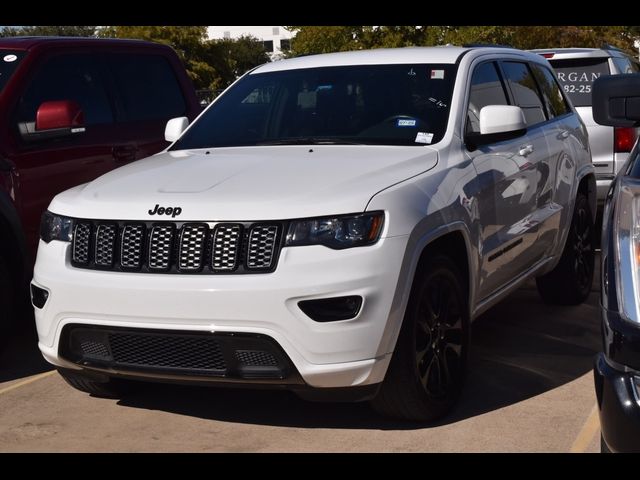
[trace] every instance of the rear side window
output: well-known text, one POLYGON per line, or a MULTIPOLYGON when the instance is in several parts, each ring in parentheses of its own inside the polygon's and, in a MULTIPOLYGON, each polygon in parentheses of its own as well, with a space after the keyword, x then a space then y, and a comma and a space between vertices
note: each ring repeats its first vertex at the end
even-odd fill
POLYGON ((556 117, 567 113, 570 111, 568 106, 557 82, 552 72, 547 68, 537 64, 530 64, 535 77, 542 92, 545 103, 550 116, 551 117, 556 117))
POLYGON ((497 71, 495 63, 490 62, 479 65, 474 71, 471 82, 467 118, 467 125, 466 129, 467 133, 480 133, 479 122, 480 110, 487 105, 508 105, 508 99, 502 82, 497 71))
POLYGON ((547 120, 542 101, 534 78, 527 64, 518 62, 503 62, 502 65, 508 84, 517 105, 522 108, 528 126, 534 125, 547 120))
POLYGON ((4 50, 0 50, 0 92, 8 82, 9 79, 18 66, 24 55, 23 51, 4 50))
POLYGON ((617 69, 620 74, 636 73, 640 71, 638 64, 634 62, 627 58, 616 57, 612 57, 612 60, 617 69))
POLYGON ((113 123, 113 114, 98 64, 92 56, 84 54, 64 55, 52 57, 45 61, 42 66, 31 80, 19 101, 18 110, 18 122, 34 122, 38 108, 43 102, 61 100, 72 100, 77 102, 82 108, 86 125, 113 123))
POLYGON ((564 91, 575 106, 592 106, 591 94, 593 81, 602 75, 606 75, 610 74, 609 64, 607 58, 580 58, 582 59, 549 60, 556 73, 559 81, 564 91))
POLYGON ((162 55, 152 55, 115 54, 110 57, 111 70, 113 74, 121 96, 124 121, 164 120, 175 117, 183 116, 186 111, 185 101, 178 81, 170 64, 162 55))

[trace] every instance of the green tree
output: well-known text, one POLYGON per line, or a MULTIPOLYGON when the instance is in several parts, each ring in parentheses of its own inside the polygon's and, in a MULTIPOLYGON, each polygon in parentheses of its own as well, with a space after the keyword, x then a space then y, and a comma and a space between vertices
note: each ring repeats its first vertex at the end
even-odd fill
POLYGON ((212 67, 202 61, 203 53, 203 45, 207 37, 206 26, 107 26, 99 29, 98 36, 112 38, 124 38, 146 40, 164 44, 173 48, 184 63, 187 72, 197 88, 207 88, 213 81, 216 73, 212 67))
POLYGON ((0 37, 29 36, 69 36, 90 37, 95 36, 96 26, 29 26, 13 27, 5 26, 0 29, 0 37))
POLYGON ((606 43, 635 53, 634 41, 640 37, 640 27, 630 26, 376 26, 287 26, 295 35, 292 40, 292 49, 289 56, 384 47, 400 47, 418 45, 424 46, 449 44, 460 45, 473 43, 502 44, 523 49, 561 47, 599 47, 606 43))

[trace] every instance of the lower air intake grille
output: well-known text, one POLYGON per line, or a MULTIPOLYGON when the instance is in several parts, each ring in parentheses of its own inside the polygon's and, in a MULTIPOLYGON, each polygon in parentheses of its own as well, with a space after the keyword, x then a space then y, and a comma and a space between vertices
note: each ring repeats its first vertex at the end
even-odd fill
POLYGON ((240 364, 248 366, 276 366, 277 362, 276 358, 269 352, 252 350, 237 350, 235 353, 237 359, 240 364))
POLYGON ((192 370, 222 371, 227 369, 219 344, 215 339, 208 337, 197 337, 142 334, 110 333, 109 342, 114 362, 118 364, 132 366, 192 370))
POLYGON ((197 377, 210 377, 214 379, 245 378, 285 379, 294 369, 289 358, 276 341, 266 335, 242 333, 218 333, 94 326, 68 323, 63 329, 59 341, 59 355, 66 360, 85 367, 143 374, 197 377))

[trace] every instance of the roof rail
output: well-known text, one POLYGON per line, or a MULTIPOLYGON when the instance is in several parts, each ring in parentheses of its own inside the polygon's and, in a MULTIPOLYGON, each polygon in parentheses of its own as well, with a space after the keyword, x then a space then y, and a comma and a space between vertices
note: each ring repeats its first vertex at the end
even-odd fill
POLYGON ((466 44, 463 44, 462 47, 469 48, 479 48, 483 47, 500 48, 509 48, 511 49, 516 48, 510 45, 499 44, 479 43, 470 43, 466 44))
POLYGON ((616 47, 612 45, 605 42, 603 42, 601 46, 602 49, 607 50, 619 51, 620 52, 627 53, 626 51, 618 47, 616 47))

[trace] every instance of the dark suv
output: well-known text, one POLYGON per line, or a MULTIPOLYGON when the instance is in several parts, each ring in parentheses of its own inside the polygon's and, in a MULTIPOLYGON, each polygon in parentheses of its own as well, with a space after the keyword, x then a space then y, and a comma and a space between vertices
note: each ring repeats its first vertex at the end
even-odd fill
MULTIPOLYGON (((640 149, 637 141, 628 159, 615 179, 607 195, 603 218, 601 279, 601 301, 603 352, 598 355, 594 368, 596 393, 599 409, 602 435, 601 444, 603 452, 640 452, 640 149)), ((594 120, 600 124, 621 128, 640 127, 640 74, 604 76, 594 82, 593 99, 594 120)))
POLYGON ((192 120, 201 110, 192 84, 175 52, 167 46, 132 40, 37 37, 0 39, 0 329, 6 327, 17 298, 25 298, 38 240, 38 228, 41 215, 56 194, 73 186, 87 182, 110 170, 137 159, 147 157, 165 148, 164 129, 168 119, 185 116, 192 120))

